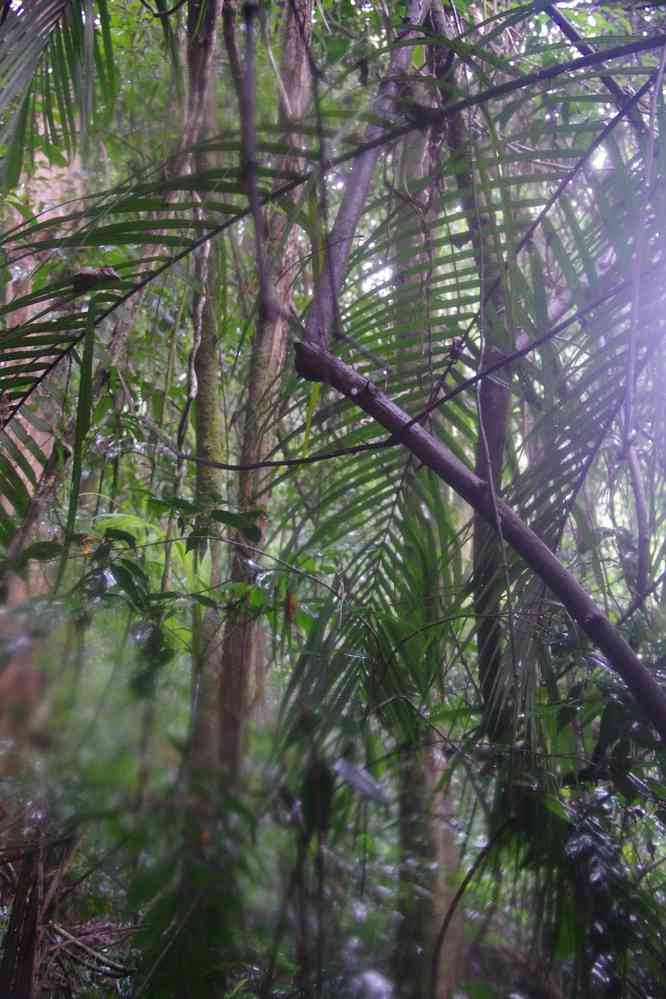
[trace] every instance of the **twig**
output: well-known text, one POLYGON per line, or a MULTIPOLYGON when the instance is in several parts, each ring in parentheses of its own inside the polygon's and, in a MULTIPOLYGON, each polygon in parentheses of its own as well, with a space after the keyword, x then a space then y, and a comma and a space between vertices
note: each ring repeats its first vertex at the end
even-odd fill
POLYGON ((220 462, 198 456, 181 450, 178 446, 173 444, 168 436, 147 417, 142 416, 141 420, 168 450, 179 460, 193 462, 208 467, 229 471, 240 472, 256 470, 267 468, 294 467, 370 451, 380 450, 396 446, 400 443, 397 439, 387 438, 383 440, 311 455, 302 458, 268 459, 251 463, 239 464, 220 462))
POLYGON ((124 975, 131 975, 131 970, 98 952, 68 931, 62 926, 54 921, 49 924, 59 933, 68 940, 82 949, 91 956, 98 962, 124 975))
POLYGON ((286 115, 290 121, 292 117, 292 112, 290 99, 285 87, 280 71, 274 56, 267 28, 266 21, 265 9, 260 10, 260 25, 262 37, 271 69, 275 78, 286 115))

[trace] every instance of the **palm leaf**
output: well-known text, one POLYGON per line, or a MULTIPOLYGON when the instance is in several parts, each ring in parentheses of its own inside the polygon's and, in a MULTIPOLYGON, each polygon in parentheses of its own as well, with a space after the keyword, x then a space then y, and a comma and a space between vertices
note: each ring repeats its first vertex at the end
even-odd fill
POLYGON ((51 146, 63 145, 70 156, 76 148, 79 128, 86 144, 94 119, 108 120, 116 96, 117 76, 112 47, 107 0, 36 0, 30 4, 11 5, 0 33, 0 144, 5 147, 2 182, 7 187, 14 186, 18 181, 26 150, 33 156, 38 145, 43 146, 37 119, 41 115, 43 139, 51 146))
MULTIPOLYGON (((584 313, 522 365, 511 386, 516 403, 533 411, 533 438, 549 442, 540 460, 526 465, 519 440, 513 447, 505 492, 527 521, 555 548, 559 543, 566 520, 598 454, 612 442, 624 393, 631 287, 624 279, 622 264, 627 258, 627 234, 638 230, 634 206, 641 203, 640 161, 625 142, 614 144, 613 168, 600 175, 596 198, 585 178, 572 179, 531 244, 532 275, 508 266, 505 280, 510 291, 514 334, 525 331, 532 340, 547 330, 549 301, 555 297, 569 309, 581 306, 584 313), (599 304, 591 311, 587 303, 596 298, 599 304)), ((341 330, 349 339, 339 342, 338 351, 412 413, 418 410, 446 363, 453 336, 463 334, 479 307, 480 283, 455 182, 455 165, 445 161, 422 184, 440 191, 438 216, 429 220, 430 260, 414 259, 411 266, 395 254, 393 203, 384 195, 368 205, 359 230, 340 304, 341 330), (409 279, 409 290, 397 294, 394 277, 399 270, 409 279), (419 289, 428 283, 431 299, 426 309, 419 289)), ((487 105, 488 131, 477 130, 474 163, 479 189, 498 214, 493 236, 501 256, 509 265, 537 211, 549 203, 549 190, 568 178, 569 167, 581 161, 606 126, 607 91, 596 68, 577 77, 550 81, 547 95, 528 90, 498 106, 487 105)), ((316 482, 318 518, 310 535, 294 537, 294 547, 345 551, 345 539, 353 539, 353 565, 348 566, 356 599, 369 613, 389 614, 396 595, 412 588, 400 542, 405 530, 403 497, 409 462, 405 455, 383 451, 331 461, 324 481, 316 482)), ((324 397, 308 441, 310 452, 375 440, 376 428, 355 418, 353 408, 324 397)), ((471 460, 476 436, 473 398, 458 395, 444 410, 444 421, 435 428, 463 459, 471 460)), ((508 557, 516 619, 534 622, 535 595, 525 587, 523 569, 508 557)), ((473 340, 449 375, 448 389, 461 380, 464 363, 473 369, 478 357, 473 340)), ((662 306, 660 291, 644 297, 643 318, 654 320, 662 306)), ((664 287, 657 255, 649 269, 651 287, 664 287)), ((644 69, 621 65, 625 84, 632 75, 642 83, 644 69)), ((655 346, 646 340, 638 353, 644 366, 655 346)), ((533 675, 519 699, 535 696, 533 675)), ((516 651, 522 662, 530 662, 523 640, 516 651)), ((552 57, 560 47, 547 45, 537 54, 552 57)), ((302 425, 288 439, 292 456, 302 425)), ((414 237, 423 224, 414 221, 414 237)), ((431 495, 423 504, 433 510, 431 495)), ((591 41, 606 46, 606 38, 591 41)))

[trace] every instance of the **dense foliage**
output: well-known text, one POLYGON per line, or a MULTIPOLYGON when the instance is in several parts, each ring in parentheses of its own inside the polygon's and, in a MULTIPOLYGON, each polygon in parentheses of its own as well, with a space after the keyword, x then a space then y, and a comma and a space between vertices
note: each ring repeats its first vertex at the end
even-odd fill
POLYGON ((0 16, 0 152, 4 297, 0 312, 0 660, 0 994, 14 997, 135 996, 658 997, 666 987, 663 868, 666 815, 666 476, 665 397, 666 21, 660 4, 309 0, 242 4, 224 0, 8 0, 0 16))

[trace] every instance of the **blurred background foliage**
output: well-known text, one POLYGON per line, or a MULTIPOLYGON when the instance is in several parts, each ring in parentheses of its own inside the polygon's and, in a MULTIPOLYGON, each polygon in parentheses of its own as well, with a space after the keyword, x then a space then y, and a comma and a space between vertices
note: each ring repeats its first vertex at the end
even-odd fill
POLYGON ((373 146, 377 156, 337 295, 332 350, 394 399, 470 467, 491 469, 497 490, 576 576, 661 684, 666 670, 665 201, 664 17, 661 3, 396 3, 326 0, 243 4, 222 0, 6 0, 0 23, 0 142, 3 304, 0 308, 0 520, 2 608, 0 623, 0 994, 10 996, 341 996, 431 999, 658 997, 666 987, 664 908, 666 754, 643 708, 543 583, 454 493, 346 398, 295 376, 291 349, 334 265, 337 216, 350 192, 351 167, 373 146), (517 352, 511 361, 481 380, 476 372, 517 352))

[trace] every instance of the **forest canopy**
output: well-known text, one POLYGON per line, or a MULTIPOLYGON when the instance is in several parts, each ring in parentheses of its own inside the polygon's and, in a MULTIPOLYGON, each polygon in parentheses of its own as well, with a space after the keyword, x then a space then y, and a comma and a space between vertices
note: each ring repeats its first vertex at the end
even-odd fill
POLYGON ((0 9, 0 268, 0 995, 28 999, 91 996, 434 999, 656 999, 666 991, 666 838, 666 238, 666 20, 661 2, 475 3, 468 0, 173 0, 5 0, 0 9))

